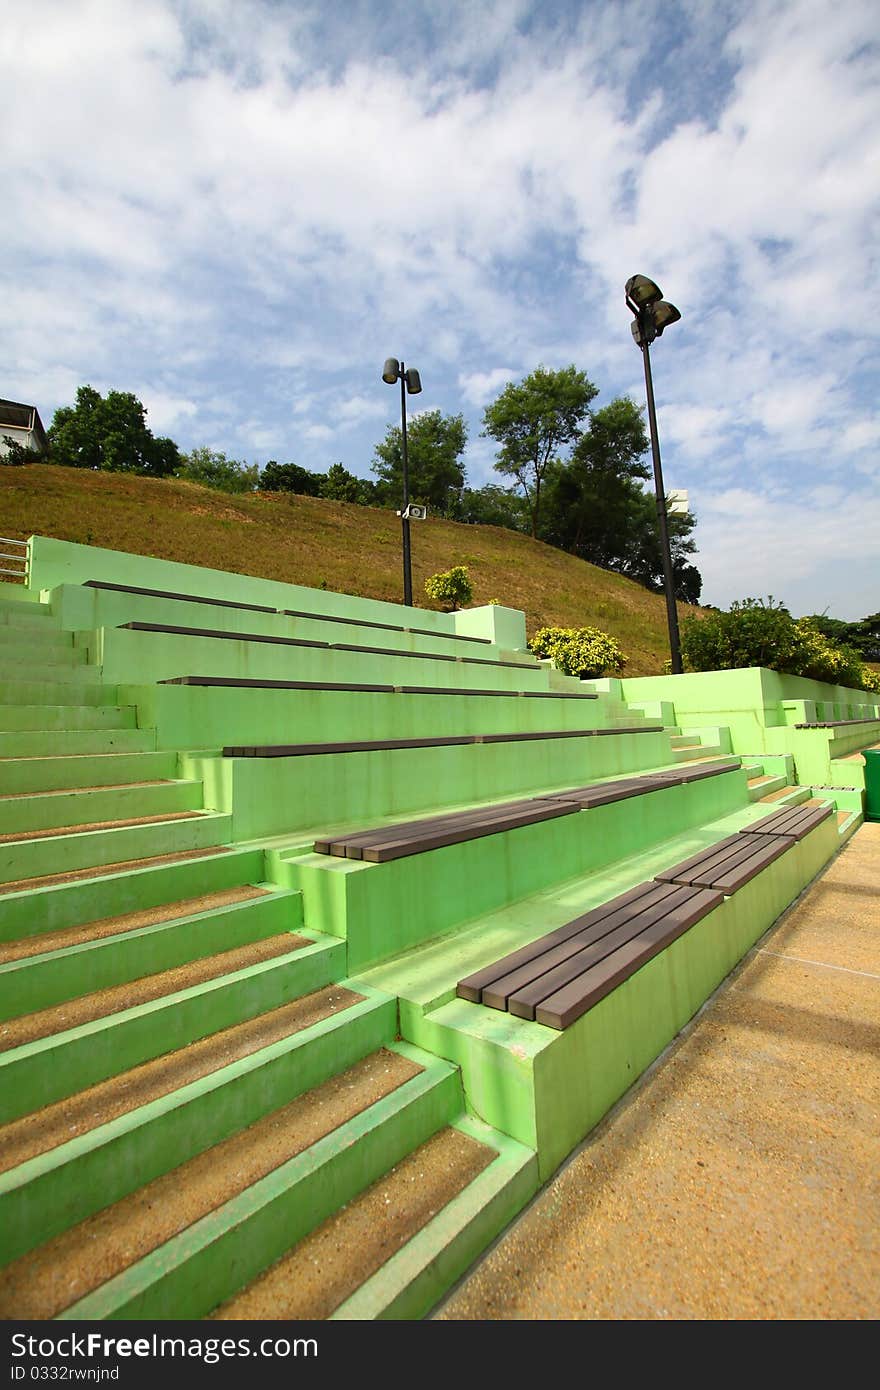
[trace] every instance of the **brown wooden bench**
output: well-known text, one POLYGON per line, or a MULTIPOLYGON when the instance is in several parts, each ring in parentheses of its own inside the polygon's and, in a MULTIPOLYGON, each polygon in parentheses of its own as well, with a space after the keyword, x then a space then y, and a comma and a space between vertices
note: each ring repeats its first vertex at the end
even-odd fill
POLYGON ((862 718, 825 721, 805 722, 794 725, 795 729, 827 729, 866 724, 874 724, 880 722, 876 716, 862 718))
POLYGON ((335 651, 345 651, 423 660, 452 662, 521 669, 530 665, 527 661, 506 661, 500 659, 408 651, 339 643, 269 634, 261 634, 136 621, 117 625, 121 629, 242 642, 249 642, 300 648, 316 648, 335 651))
POLYGON ((221 750, 224 757, 274 758, 441 747, 445 746, 526 742, 581 738, 611 734, 653 732, 662 732, 662 726, 641 726, 627 729, 594 729, 534 732, 519 732, 398 739, 315 742, 296 744, 239 745, 226 746, 221 750))
MULTIPOLYGON (((661 772, 595 784, 594 788, 575 789, 503 803, 473 807, 463 811, 448 812, 429 817, 386 825, 347 834, 323 837, 314 842, 314 852, 381 863, 517 828, 562 815, 572 814, 591 807, 644 794, 678 784, 666 779, 666 773, 661 772), (589 801, 586 794, 594 790, 598 794, 589 801)), ((737 769, 722 763, 710 775, 720 775, 737 769)))
POLYGON ((659 881, 716 889, 730 896, 770 864, 792 848, 794 841, 786 837, 737 832, 657 875, 659 881))
POLYGON ((785 808, 750 825, 745 833, 785 837, 797 840, 804 838, 815 827, 834 814, 834 805, 814 799, 789 808, 785 808))
POLYGON ((491 639, 380 622, 369 620, 299 610, 279 609, 273 606, 254 604, 151 588, 113 583, 105 581, 90 580, 84 582, 84 586, 98 589, 193 603, 198 603, 248 611, 254 611, 368 628, 399 632, 410 632, 418 635, 433 636, 445 639, 491 645, 491 639))
POLYGON ((580 700, 595 700, 599 698, 595 692, 512 691, 493 689, 396 685, 375 683, 293 681, 284 680, 189 675, 170 678, 165 678, 157 683, 163 684, 263 689, 368 692, 393 693, 397 694, 482 696, 508 698, 580 700))
POLYGON ((459 982, 458 996, 563 1030, 723 901, 721 893, 648 881, 636 887, 459 982))

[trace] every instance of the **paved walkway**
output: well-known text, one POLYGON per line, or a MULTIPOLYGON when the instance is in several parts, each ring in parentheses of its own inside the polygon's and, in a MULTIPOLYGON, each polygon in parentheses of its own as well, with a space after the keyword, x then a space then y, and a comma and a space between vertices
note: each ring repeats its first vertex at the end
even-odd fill
POLYGON ((435 1316, 447 1319, 868 1319, 880 1313, 880 824, 863 824, 827 871, 767 935, 646 1076, 605 1120, 435 1316))

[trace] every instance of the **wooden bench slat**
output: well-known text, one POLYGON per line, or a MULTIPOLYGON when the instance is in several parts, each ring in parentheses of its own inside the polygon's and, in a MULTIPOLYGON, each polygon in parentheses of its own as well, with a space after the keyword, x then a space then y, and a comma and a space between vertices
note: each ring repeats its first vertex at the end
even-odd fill
POLYGON ((590 700, 599 699, 597 694, 588 692, 583 694, 539 691, 514 691, 452 687, 392 685, 379 683, 325 682, 188 675, 162 679, 159 684, 290 690, 370 692, 447 696, 451 695, 495 697, 518 699, 569 699, 590 700))
POLYGON ((701 878, 701 886, 716 889, 728 896, 737 891, 771 863, 792 849, 794 841, 783 837, 759 837, 764 842, 748 858, 735 865, 731 865, 719 874, 713 876, 711 883, 701 878))
POLYGON ((786 813, 769 817, 750 826, 749 832, 757 835, 774 836, 784 836, 798 841, 833 814, 834 808, 829 804, 817 806, 805 806, 801 805, 788 809, 786 813))
POLYGON ((90 580, 84 582, 83 587, 91 587, 102 590, 127 593, 140 596, 147 596, 179 601, 185 601, 248 611, 264 612, 274 614, 279 610, 271 606, 261 605, 161 590, 149 588, 112 583, 105 581, 90 580))
POLYGON ((483 988, 491 984, 502 976, 537 958, 548 948, 602 921, 617 910, 639 901, 656 888, 654 880, 648 880, 583 914, 560 927, 471 974, 458 983, 457 990, 458 996, 479 1004, 483 988))
POLYGON ((662 921, 674 909, 687 903, 692 896, 692 889, 679 885, 658 885, 659 889, 667 887, 671 890, 658 899, 645 899, 645 907, 635 904, 633 909, 622 911, 623 920, 597 940, 591 940, 578 951, 509 994, 506 1005, 510 1013, 527 1020, 534 1020, 537 1007, 549 997, 565 987, 607 956, 658 921, 662 921))
MULTIPOLYGON (((522 1000, 527 989, 551 991, 544 983, 556 975, 557 969, 567 964, 575 957, 581 961, 587 948, 607 942, 614 943, 625 929, 639 930, 659 912, 668 898, 681 897, 683 890, 676 885, 653 883, 650 891, 640 899, 619 907, 592 924, 572 931, 564 938, 546 946, 540 954, 501 975, 482 988, 481 1003, 500 1010, 506 1010, 513 995, 522 1000)), ((563 976, 557 976, 555 984, 561 983, 563 976)), ((519 1016, 534 1017, 533 1013, 519 1016)))
POLYGON ((511 802, 486 804, 463 811, 445 811, 427 817, 373 827, 367 830, 315 841, 316 852, 331 853, 340 857, 361 858, 361 849, 365 846, 400 840, 410 833, 414 834, 427 833, 438 828, 443 829, 485 820, 492 812, 501 814, 520 809, 529 803, 520 799, 511 802), (331 847, 326 850, 318 850, 318 846, 327 844, 331 847))
POLYGON ((688 874, 691 870, 703 864, 707 857, 719 855, 726 851, 732 852, 739 847, 741 842, 739 834, 732 834, 697 852, 693 855, 664 871, 655 875, 660 881, 686 881, 684 875, 688 874))
POLYGON ((560 1030, 569 1026, 644 965, 722 903, 724 898, 719 892, 697 890, 687 902, 676 908, 588 971, 542 1001, 536 1010, 536 1022, 560 1030))
POLYGON ((363 848, 361 858, 373 863, 384 863, 414 854, 448 846, 523 827, 576 812, 577 808, 566 803, 531 805, 527 810, 511 813, 496 819, 486 819, 445 831, 440 830, 425 837, 405 837, 398 841, 363 848))

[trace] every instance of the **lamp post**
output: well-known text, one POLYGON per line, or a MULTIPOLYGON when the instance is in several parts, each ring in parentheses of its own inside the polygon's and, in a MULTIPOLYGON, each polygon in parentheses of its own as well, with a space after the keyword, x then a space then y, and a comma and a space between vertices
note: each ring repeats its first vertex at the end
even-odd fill
POLYGON ((410 544, 408 455, 406 423, 406 394, 419 394, 422 389, 419 372, 412 368, 406 370, 404 362, 389 357, 384 364, 382 380, 391 386, 400 380, 401 402, 403 501, 401 510, 403 566, 404 604, 412 607, 411 549, 410 544))
POLYGON ((634 316, 631 330, 635 341, 643 354, 658 522, 660 535, 671 659, 672 674, 682 673, 682 664, 665 495, 663 483, 649 349, 649 344, 662 334, 665 328, 682 317, 676 306, 662 299, 662 292, 656 284, 645 276, 635 275, 625 283, 626 302, 634 316))

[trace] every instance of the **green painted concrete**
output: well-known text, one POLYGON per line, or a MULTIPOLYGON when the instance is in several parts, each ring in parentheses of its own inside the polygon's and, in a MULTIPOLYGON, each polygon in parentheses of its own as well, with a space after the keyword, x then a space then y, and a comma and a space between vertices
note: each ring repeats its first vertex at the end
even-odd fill
POLYGON ((10 732, 0 732, 0 758, 56 756, 148 751, 154 750, 156 746, 155 732, 148 729, 121 728, 122 729, 21 730, 10 732))
POLYGON ((516 613, 506 622, 494 606, 469 611, 468 617, 459 623, 459 615, 442 614, 423 609, 404 609, 399 605, 172 562, 81 545, 35 535, 27 542, 31 591, 50 591, 63 584, 82 584, 91 579, 209 597, 222 596, 226 600, 347 617, 360 617, 370 622, 402 623, 402 614, 408 615, 412 624, 432 631, 457 632, 494 639, 496 632, 506 641, 519 632, 516 613))
POLYGON ((0 884, 27 878, 70 871, 227 843, 230 837, 231 817, 220 814, 204 813, 181 820, 119 828, 80 832, 0 844, 0 884))
POLYGON ((307 853, 291 861, 289 883, 302 890, 307 923, 328 934, 347 937, 350 969, 353 973, 545 887, 592 872, 651 845, 661 843, 687 827, 717 818, 746 800, 743 775, 735 773, 661 791, 384 864, 374 864, 307 853))
POLYGON ((148 751, 129 754, 121 753, 71 756, 67 754, 4 759, 2 770, 3 795, 56 791, 83 786, 112 786, 128 782, 156 780, 175 780, 178 776, 178 757, 175 751, 148 751))
POLYGON ((187 989, 0 1054, 0 1122, 26 1114, 144 1062, 299 998, 324 983, 322 955, 306 947, 187 989))
POLYGON ((416 1235, 332 1314, 334 1320, 418 1319, 428 1311, 531 1198, 539 1185, 537 1160, 533 1151, 470 1116, 461 1116, 454 1126, 480 1143, 497 1150, 498 1157, 416 1235))
MULTIPOLYGON (((610 727, 608 707, 600 701, 558 698, 525 698, 512 691, 500 695, 314 690, 283 690, 166 685, 121 687, 120 699, 138 707, 140 725, 155 730, 159 748, 196 749, 242 744, 291 742, 292 733, 298 742, 409 738, 610 727)), ((624 721, 631 725, 642 721, 636 717, 624 721)), ((492 688, 493 681, 478 688, 492 688)))
POLYGON ((134 707, 96 706, 71 704, 56 706, 36 704, 32 705, 10 705, 0 706, 0 730, 7 731, 26 729, 52 730, 126 728, 136 727, 136 711, 134 707))
POLYGON ((0 965, 0 1019, 18 1017, 88 993, 127 982, 280 933, 296 931, 302 924, 301 899, 289 890, 274 890, 271 895, 220 907, 143 928, 84 942, 70 947, 0 965))
POLYGON ((87 782, 79 789, 54 790, 7 795, 0 798, 0 834, 25 833, 38 830, 202 809, 203 802, 201 782, 189 780, 178 780, 150 785, 111 786, 93 790, 87 789, 87 782))
MULTIPOLYGON (((0 1177, 0 1246, 3 1260, 11 1260, 240 1130, 393 1040, 396 1021, 395 1001, 375 993, 338 1014, 239 1060, 31 1160, 0 1177)), ((324 951, 328 978, 338 977, 344 963, 338 944, 324 951)))
POLYGON ((364 822, 440 808, 479 803, 490 786, 495 799, 513 798, 586 783, 670 762, 668 740, 664 734, 643 734, 451 746, 281 758, 182 758, 182 772, 204 783, 205 806, 232 812, 234 838, 241 840, 315 827, 364 822))
POLYGON ((317 1225, 456 1116, 462 1105, 458 1072, 435 1058, 423 1057, 424 1071, 311 1147, 146 1257, 62 1314, 62 1320, 105 1318, 200 1318, 245 1285, 317 1225))
POLYGON ((59 705, 74 701, 78 704, 98 705, 115 704, 117 699, 116 687, 100 684, 100 673, 93 670, 83 676, 83 668, 78 668, 69 680, 60 682, 50 677, 38 679, 27 678, 24 670, 17 671, 13 680, 0 673, 0 703, 6 704, 18 702, 59 705))
POLYGON ((235 849, 200 858, 144 867, 20 891, 0 896, 0 940, 12 940, 58 930, 139 909, 145 909, 195 896, 202 893, 264 881, 264 852, 260 849, 235 849))

